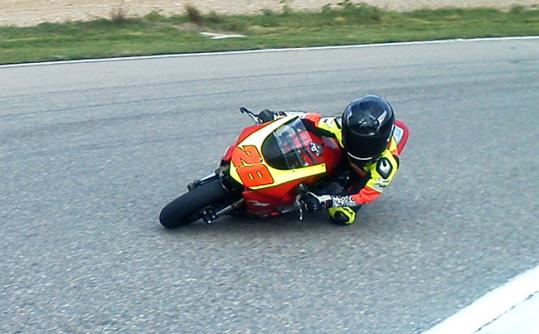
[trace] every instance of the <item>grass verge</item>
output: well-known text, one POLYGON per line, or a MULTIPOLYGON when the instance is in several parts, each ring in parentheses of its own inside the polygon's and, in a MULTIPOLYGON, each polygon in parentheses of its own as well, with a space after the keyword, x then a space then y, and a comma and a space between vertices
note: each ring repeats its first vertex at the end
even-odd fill
POLYGON ((386 11, 364 4, 356 5, 346 1, 336 8, 324 7, 318 12, 293 12, 286 5, 280 13, 268 11, 252 16, 239 15, 223 16, 213 13, 203 15, 194 8, 189 8, 187 15, 166 17, 154 12, 142 18, 126 18, 120 13, 111 14, 111 20, 102 19, 90 22, 69 22, 61 24, 44 23, 33 27, 0 27, 0 64, 55 60, 64 60, 139 55, 272 48, 315 46, 460 38, 507 36, 539 35, 539 10, 528 10, 518 6, 507 12, 487 8, 477 9, 455 9, 423 10, 401 13, 386 11), (245 34, 245 38, 214 40, 200 35, 200 31, 240 34, 245 34))

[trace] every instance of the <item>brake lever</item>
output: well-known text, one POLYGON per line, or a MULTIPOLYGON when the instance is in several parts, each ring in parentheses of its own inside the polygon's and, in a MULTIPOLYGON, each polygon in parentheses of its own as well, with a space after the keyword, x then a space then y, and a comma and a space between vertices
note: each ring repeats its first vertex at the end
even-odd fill
POLYGON ((297 210, 299 214, 299 221, 301 221, 302 222, 304 218, 304 204, 302 200, 301 199, 301 195, 297 195, 296 200, 294 204, 294 206, 297 210))
POLYGON ((308 188, 305 184, 301 183, 296 187, 296 200, 294 204, 294 205, 297 209, 299 213, 299 220, 303 222, 304 216, 304 208, 305 206, 303 201, 302 200, 303 195, 307 193, 308 192, 308 188))
POLYGON ((240 107, 240 112, 243 114, 247 114, 255 123, 256 124, 260 124, 261 122, 256 114, 244 107, 240 107))

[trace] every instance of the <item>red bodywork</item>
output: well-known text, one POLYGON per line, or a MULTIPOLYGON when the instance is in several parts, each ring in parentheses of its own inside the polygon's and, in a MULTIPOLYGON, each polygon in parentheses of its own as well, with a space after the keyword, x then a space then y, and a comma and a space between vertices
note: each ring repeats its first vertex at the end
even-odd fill
POLYGON ((259 124, 251 126, 244 128, 236 140, 234 144, 230 145, 225 152, 223 156, 221 165, 226 164, 224 163, 229 163, 232 157, 232 154, 235 148, 246 138, 250 135, 259 130, 265 126, 269 124, 270 123, 266 123, 262 124, 259 124))
POLYGON ((395 120, 395 127, 400 128, 402 131, 402 136, 399 140, 397 146, 397 148, 399 155, 403 152, 405 146, 408 140, 409 135, 409 131, 406 125, 401 121, 397 120, 396 122, 395 120))
MULTIPOLYGON (((326 169, 326 173, 313 176, 296 179, 292 181, 275 186, 255 190, 245 189, 242 194, 245 203, 246 213, 262 217, 279 215, 293 204, 296 198, 295 188, 302 183, 308 185, 314 184, 315 182, 328 175, 332 174, 342 158, 342 150, 336 139, 325 137, 320 137, 310 132, 308 141, 313 142, 322 148, 319 155, 311 155, 303 157, 308 161, 315 165, 325 163, 326 169)), ((240 134, 234 144, 227 149, 222 159, 221 166, 226 165, 231 163, 233 153, 236 147, 246 138, 270 123, 268 123, 246 127, 240 134)))

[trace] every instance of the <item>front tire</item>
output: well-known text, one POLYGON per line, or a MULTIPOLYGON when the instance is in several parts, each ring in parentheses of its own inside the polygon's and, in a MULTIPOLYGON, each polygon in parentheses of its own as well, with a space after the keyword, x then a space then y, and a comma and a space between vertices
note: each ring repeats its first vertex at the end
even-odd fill
POLYGON ((177 198, 165 206, 161 211, 159 219, 161 224, 168 229, 176 228, 193 222, 200 218, 200 212, 205 208, 212 204, 221 203, 228 199, 232 199, 232 194, 225 190, 222 186, 218 177, 215 177, 200 185, 177 198))

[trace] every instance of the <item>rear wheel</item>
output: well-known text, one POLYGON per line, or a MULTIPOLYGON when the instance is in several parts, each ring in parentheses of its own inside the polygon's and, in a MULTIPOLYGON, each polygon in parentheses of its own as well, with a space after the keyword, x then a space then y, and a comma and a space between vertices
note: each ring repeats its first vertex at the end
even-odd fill
POLYGON ((165 227, 170 229, 186 225, 197 220, 201 217, 201 211, 209 206, 213 204, 222 204, 227 202, 231 202, 235 199, 234 195, 223 188, 219 179, 217 176, 197 186, 197 187, 182 195, 165 206, 161 211, 159 219, 161 224, 165 227))

